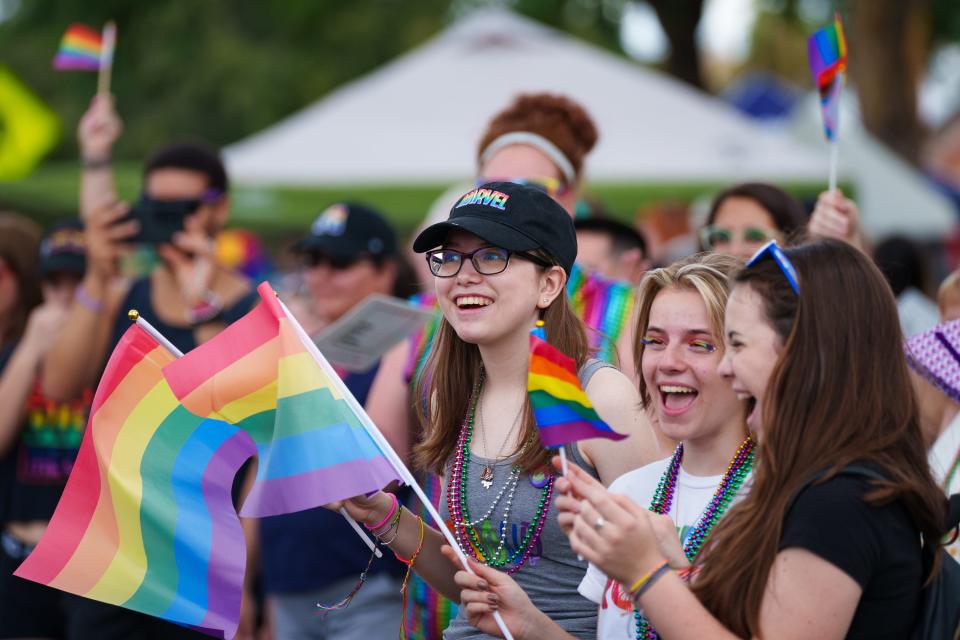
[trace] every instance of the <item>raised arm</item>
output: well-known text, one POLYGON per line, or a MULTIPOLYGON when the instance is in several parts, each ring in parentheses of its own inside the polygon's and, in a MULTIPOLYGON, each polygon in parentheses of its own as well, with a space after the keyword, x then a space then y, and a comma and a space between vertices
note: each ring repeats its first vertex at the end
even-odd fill
POLYGON ((90 106, 80 120, 77 134, 81 157, 81 175, 79 201, 81 218, 86 221, 97 206, 105 200, 116 200, 116 191, 111 163, 113 146, 122 131, 122 123, 114 108, 113 96, 97 94, 92 100, 90 106))
POLYGON ((62 329, 44 358, 42 385, 46 396, 63 401, 76 397, 83 389, 93 385, 106 357, 111 327, 126 291, 126 283, 118 279, 117 262, 121 254, 127 250, 121 241, 137 233, 136 221, 118 222, 127 212, 126 204, 111 202, 97 206, 86 221, 85 235, 87 254, 87 271, 64 321, 62 329))

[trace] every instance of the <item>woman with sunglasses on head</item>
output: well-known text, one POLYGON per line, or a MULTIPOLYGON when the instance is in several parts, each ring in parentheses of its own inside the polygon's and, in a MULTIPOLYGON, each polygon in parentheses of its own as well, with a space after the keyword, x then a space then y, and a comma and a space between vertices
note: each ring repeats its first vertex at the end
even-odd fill
POLYGON ((729 254, 746 261, 769 240, 774 239, 782 243, 798 230, 804 227, 807 218, 803 205, 795 198, 778 187, 763 183, 742 183, 728 188, 714 198, 706 224, 700 231, 701 244, 704 250, 729 254))
MULTIPOLYGON (((573 313, 563 290, 577 250, 572 220, 556 202, 539 190, 508 182, 492 183, 466 194, 452 210, 449 220, 429 227, 415 240, 415 251, 427 252, 443 317, 425 373, 418 380, 419 413, 425 436, 414 450, 420 465, 443 477, 441 512, 466 552, 482 563, 513 574, 538 607, 578 638, 595 636, 596 607, 575 591, 586 565, 572 552, 556 521, 554 482, 547 451, 541 446, 527 395, 529 333, 541 317, 549 342, 577 362, 581 381, 599 414, 616 430, 633 436, 624 442, 593 439, 568 447, 568 456, 607 482, 635 465, 635 459, 649 460, 656 445, 631 382, 615 369, 589 357, 584 327, 573 313)), ((411 568, 446 597, 459 601, 454 566, 441 556, 442 535, 384 493, 346 500, 345 507, 402 558, 417 558, 411 568)), ((490 637, 472 628, 461 611, 443 634, 447 640, 490 637)))
POLYGON ((565 518, 572 521, 571 546, 631 590, 633 600, 665 638, 906 638, 915 624, 925 574, 921 539, 936 550, 945 516, 945 500, 931 478, 920 432, 917 408, 901 346, 902 337, 891 292, 876 267, 860 251, 837 241, 821 241, 781 251, 774 243, 765 248, 736 277, 726 311, 727 350, 721 369, 737 393, 755 405, 746 422, 760 439, 751 492, 719 523, 697 562, 698 571, 689 587, 670 567, 658 545, 649 513, 613 496, 584 474, 572 470, 570 482, 557 482, 561 491, 571 490, 576 497, 561 500, 565 518), (599 517, 607 524, 596 528, 599 517))
MULTIPOLYGON (((739 399, 717 370, 723 356, 723 320, 730 278, 742 263, 726 255, 700 254, 648 273, 639 289, 637 360, 640 364, 641 391, 645 404, 652 407, 664 433, 681 443, 672 456, 624 474, 610 485, 610 492, 628 497, 636 504, 656 514, 652 523, 664 544, 674 568, 681 569, 695 561, 711 531, 733 502, 747 492, 755 445, 745 426, 747 402, 739 399)), ((495 634, 489 597, 495 595, 500 611, 518 638, 566 639, 571 637, 532 606, 529 600, 510 578, 477 566, 477 577, 461 571, 456 576, 470 622, 495 634)), ((636 611, 625 588, 591 564, 578 591, 598 605, 598 640, 629 640, 657 637, 649 622, 636 611)))

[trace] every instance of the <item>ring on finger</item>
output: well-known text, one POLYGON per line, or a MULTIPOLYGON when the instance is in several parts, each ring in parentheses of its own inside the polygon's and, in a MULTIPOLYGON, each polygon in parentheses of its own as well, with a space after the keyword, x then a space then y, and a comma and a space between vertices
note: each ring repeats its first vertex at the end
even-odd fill
POLYGON ((602 516, 598 515, 595 521, 593 526, 595 530, 599 532, 605 524, 605 520, 602 516))

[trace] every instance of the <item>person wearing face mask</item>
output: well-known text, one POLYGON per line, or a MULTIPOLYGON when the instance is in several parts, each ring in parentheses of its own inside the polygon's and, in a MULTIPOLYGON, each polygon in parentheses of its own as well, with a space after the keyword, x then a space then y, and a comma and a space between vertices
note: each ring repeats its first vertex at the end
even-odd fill
POLYGON ((804 227, 807 217, 802 203, 778 187, 763 183, 742 183, 726 189, 714 198, 706 224, 700 230, 701 245, 704 250, 729 254, 745 262, 769 240, 775 239, 782 243, 804 227))
MULTIPOLYGON (((747 402, 739 399, 717 370, 723 356, 723 322, 730 277, 742 264, 729 256, 701 254, 648 273, 639 288, 637 359, 640 364, 640 391, 645 404, 653 408, 663 433, 680 443, 672 456, 624 474, 611 484, 609 492, 629 497, 634 503, 655 513, 652 524, 669 551, 670 566, 680 570, 695 562, 713 528, 733 503, 747 493, 755 445, 745 426, 747 402)), ((492 594, 517 639, 567 639, 572 637, 543 615, 510 578, 476 566, 476 577, 460 571, 457 575, 469 621, 482 629, 496 633, 490 613, 482 609, 492 594)), ((649 621, 636 611, 625 588, 591 564, 579 586, 580 593, 598 605, 597 640, 628 640, 657 637, 649 621)))
MULTIPOLYGON (((572 553, 556 522, 553 506, 555 477, 547 467, 548 455, 539 440, 527 394, 530 331, 541 316, 549 342, 577 362, 581 382, 600 416, 616 430, 633 436, 622 442, 594 439, 568 446, 568 455, 607 483, 633 466, 636 458, 650 462, 658 448, 630 380, 612 367, 589 357, 584 328, 571 309, 563 290, 577 250, 573 222, 560 205, 540 190, 510 182, 492 182, 466 193, 452 209, 448 220, 425 229, 414 242, 414 250, 425 253, 436 282, 436 291, 443 317, 424 374, 418 379, 418 396, 426 400, 417 408, 425 436, 414 450, 418 463, 442 477, 441 513, 467 552, 480 562, 509 573, 526 589, 535 605, 578 638, 595 637, 596 607, 575 591, 586 566, 572 553)), ((453 565, 441 555, 442 535, 385 493, 353 498, 343 503, 352 516, 365 524, 402 559, 415 557, 411 567, 435 589, 456 602, 460 598, 453 565)), ((462 610, 443 634, 447 640, 490 637, 469 624, 462 610)))
MULTIPOLYGON (((226 224, 230 209, 228 177, 218 152, 203 144, 186 142, 168 145, 156 151, 144 165, 142 195, 133 207, 116 201, 109 151, 119 134, 119 123, 110 100, 97 97, 78 127, 82 161, 80 205, 88 267, 74 294, 61 329, 46 352, 42 367, 42 392, 56 401, 68 401, 96 383, 112 349, 129 326, 128 309, 135 309, 177 348, 186 353, 249 311, 259 298, 246 277, 219 265, 215 259, 215 236, 226 224), (136 246, 149 246, 159 259, 145 274, 130 277, 121 272, 121 258, 130 255, 136 246)), ((78 621, 72 637, 119 638, 138 633, 139 637, 200 637, 200 633, 131 611, 78 597, 74 606, 78 621)), ((250 632, 253 612, 246 593, 239 635, 242 639, 250 632)))
POLYGON ((689 587, 670 566, 653 529, 650 513, 615 498, 584 474, 572 469, 569 482, 557 483, 574 496, 558 500, 571 527, 571 546, 632 591, 632 599, 665 638, 909 638, 917 619, 927 556, 936 570, 947 507, 943 494, 934 482, 928 466, 893 296, 878 269, 858 249, 831 239, 783 250, 770 243, 735 278, 724 321, 728 347, 720 369, 738 395, 754 404, 746 424, 758 434, 758 456, 750 492, 714 529, 711 542, 696 561, 699 569, 689 587), (609 525, 598 530, 594 525, 601 516, 609 525))

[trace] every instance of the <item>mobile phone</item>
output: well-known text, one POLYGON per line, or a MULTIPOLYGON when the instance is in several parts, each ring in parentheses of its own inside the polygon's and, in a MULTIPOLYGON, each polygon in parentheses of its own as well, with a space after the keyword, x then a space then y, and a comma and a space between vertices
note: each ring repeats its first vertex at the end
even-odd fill
POLYGON ((138 233, 127 241, 134 243, 143 244, 159 244, 170 243, 174 235, 184 229, 184 219, 198 209, 201 203, 199 199, 175 200, 160 200, 141 195, 132 208, 125 220, 136 220, 140 226, 138 233))

